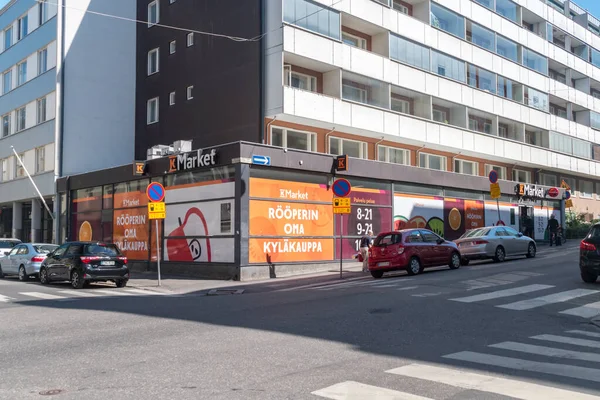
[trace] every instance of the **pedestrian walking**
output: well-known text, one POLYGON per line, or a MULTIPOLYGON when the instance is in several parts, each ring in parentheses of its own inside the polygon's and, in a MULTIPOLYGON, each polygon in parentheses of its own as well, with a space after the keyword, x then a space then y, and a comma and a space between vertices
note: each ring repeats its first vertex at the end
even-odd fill
POLYGON ((554 242, 557 246, 561 246, 561 241, 557 234, 558 233, 559 223, 556 219, 554 215, 555 214, 552 214, 549 219, 547 228, 550 234, 550 246, 552 246, 554 242))
POLYGON ((373 233, 372 230, 370 230, 366 232, 365 236, 362 237, 360 243, 360 249, 363 260, 363 266, 362 271, 364 272, 368 272, 368 252, 372 245, 372 237, 373 233))

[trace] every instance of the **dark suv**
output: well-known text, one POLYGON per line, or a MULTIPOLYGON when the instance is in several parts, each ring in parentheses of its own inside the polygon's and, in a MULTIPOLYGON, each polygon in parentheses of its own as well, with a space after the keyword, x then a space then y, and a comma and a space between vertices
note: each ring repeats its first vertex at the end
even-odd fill
POLYGON ((62 245, 48 255, 40 267, 39 277, 42 284, 47 284, 53 281, 70 281, 72 286, 77 289, 81 289, 87 282, 99 282, 114 281, 117 287, 125 287, 129 279, 130 274, 127 265, 127 259, 120 251, 116 245, 99 242, 70 242, 62 245))
POLYGON ((595 283, 600 273, 600 223, 593 225, 586 237, 580 242, 580 271, 582 280, 587 283, 595 283))

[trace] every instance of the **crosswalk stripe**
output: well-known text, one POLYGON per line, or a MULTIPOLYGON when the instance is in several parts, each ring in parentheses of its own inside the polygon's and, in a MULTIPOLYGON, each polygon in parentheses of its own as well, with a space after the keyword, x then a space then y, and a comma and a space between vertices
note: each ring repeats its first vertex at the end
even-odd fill
POLYGON ((600 338, 600 333, 595 332, 591 332, 578 330, 569 330, 571 331, 567 331, 567 333, 573 333, 582 335, 596 338, 600 338))
POLYGON ((413 364, 390 370, 385 372, 392 374, 426 380, 468 390, 474 390, 497 394, 524 400, 599 400, 599 397, 562 389, 522 381, 496 377, 489 375, 478 374, 456 369, 452 369, 420 364, 413 364))
POLYGON ((91 293, 86 291, 66 290, 62 290, 58 292, 61 293, 71 295, 78 297, 100 297, 91 293))
POLYGON ((575 351, 534 345, 514 342, 509 341, 491 345, 489 347, 526 353, 552 357, 578 360, 594 362, 600 362, 600 354, 575 351))
POLYGON ((346 381, 313 392, 311 394, 321 397, 334 400, 374 399, 381 400, 433 400, 433 399, 395 390, 364 384, 352 381, 346 381))
MULTIPOLYGON (((314 283, 300 286, 295 286, 288 288, 276 290, 273 292, 281 292, 298 290, 303 289, 308 289, 318 287, 325 287, 327 284, 323 282, 316 282, 318 283, 314 283)), ((366 280, 366 278, 362 276, 360 277, 354 278, 350 278, 346 279, 344 283, 348 283, 348 282, 360 280, 362 281, 366 280)))
POLYGON ((508 297, 532 292, 551 288, 555 286, 549 285, 534 284, 515 288, 507 289, 491 292, 460 298, 451 299, 451 300, 460 302, 469 303, 488 300, 505 297, 508 297))
POLYGON ((400 278, 396 278, 394 279, 387 279, 379 281, 371 282, 365 284, 365 286, 386 287, 388 287, 400 285, 406 282, 414 280, 411 278, 406 278, 398 279, 400 278))
POLYGON ((410 287, 405 287, 397 288, 398 291, 402 291, 415 289, 419 287, 417 286, 408 286, 410 287))
POLYGON ((1 295, 0 296, 0 302, 9 302, 13 300, 15 299, 7 296, 1 295))
POLYGON ((312 288, 312 289, 319 290, 332 290, 341 288, 345 288, 355 286, 363 285, 367 282, 370 282, 370 280, 363 280, 351 282, 347 282, 339 283, 328 285, 317 287, 312 288))
POLYGON ((36 292, 19 292, 19 294, 26 296, 43 299, 51 300, 66 299, 65 297, 46 293, 36 292))
POLYGON ((591 318, 600 315, 600 302, 593 302, 595 303, 590 303, 583 306, 570 309, 562 311, 559 313, 569 315, 578 316, 584 318, 591 318))
POLYGON ((531 339, 550 341, 554 342, 567 344, 587 347, 596 348, 600 348, 600 342, 586 339, 559 336, 557 335, 544 334, 544 335, 531 336, 531 339))
POLYGON ((100 293, 117 296, 133 296, 133 294, 129 294, 123 291, 115 290, 105 290, 95 289, 94 288, 93 293, 100 293))
POLYGON ((523 371, 528 371, 548 374, 591 381, 600 383, 600 374, 598 369, 576 366, 565 364, 540 362, 481 353, 468 351, 465 351, 443 356, 444 358, 500 367, 523 371))
POLYGON ((523 310, 527 310, 551 304, 555 303, 564 302, 576 298, 593 294, 600 292, 594 290, 582 289, 576 289, 568 291, 561 292, 545 296, 497 306, 497 307, 506 309, 522 311, 523 310))

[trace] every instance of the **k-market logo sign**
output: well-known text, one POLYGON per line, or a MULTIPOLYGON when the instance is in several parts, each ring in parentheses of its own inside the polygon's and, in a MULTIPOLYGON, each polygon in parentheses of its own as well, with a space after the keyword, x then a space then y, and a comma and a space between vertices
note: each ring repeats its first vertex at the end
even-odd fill
POLYGON ((175 155, 169 157, 169 172, 182 171, 215 166, 217 163, 217 152, 214 148, 205 154, 202 149, 200 149, 195 151, 187 153, 175 155))

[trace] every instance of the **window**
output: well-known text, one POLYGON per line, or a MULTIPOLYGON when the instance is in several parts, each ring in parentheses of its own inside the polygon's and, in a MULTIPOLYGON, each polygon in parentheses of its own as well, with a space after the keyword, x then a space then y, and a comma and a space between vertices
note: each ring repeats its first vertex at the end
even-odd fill
POLYGON ((41 124, 47 120, 47 101, 46 96, 42 98, 37 100, 37 124, 41 124))
POLYGON ((489 50, 494 52, 495 46, 495 36, 493 32, 477 24, 467 20, 467 40, 478 46, 489 50))
POLYGON ((593 198, 594 186, 593 182, 589 181, 581 180, 579 180, 579 187, 580 191, 579 193, 581 197, 588 198, 593 198))
POLYGON ((512 20, 513 22, 517 22, 517 5, 509 0, 496 0, 496 12, 500 14, 506 18, 512 20))
POLYGON ((434 108, 432 111, 433 120, 439 122, 448 124, 448 116, 446 111, 434 108))
POLYGON ((317 151, 316 134, 309 132, 305 132, 275 127, 271 127, 271 145, 286 148, 308 151, 317 151))
POLYGON ((436 74, 450 78, 462 82, 466 82, 465 66, 464 62, 455 58, 438 52, 432 49, 431 71, 436 74))
POLYGON ((159 111, 158 107, 159 103, 159 98, 157 97, 152 99, 148 100, 147 105, 147 124, 152 124, 158 122, 159 118, 159 111))
POLYGON ((470 64, 468 64, 467 75, 467 81, 470 86, 475 87, 488 92, 495 94, 497 86, 496 79, 496 75, 493 73, 470 64))
POLYGON ((39 25, 41 25, 48 21, 48 5, 47 0, 38 0, 39 2, 39 25))
POLYGON ((457 173, 471 175, 478 175, 478 163, 476 162, 467 161, 465 160, 455 159, 454 164, 454 172, 457 173))
POLYGON ((395 10, 406 15, 411 15, 411 13, 409 9, 406 5, 401 4, 399 1, 395 0, 393 0, 392 7, 395 10))
POLYGON ((27 80, 27 61, 23 61, 17 65, 17 86, 23 85, 27 80))
POLYGON ((518 45, 514 42, 499 35, 496 35, 496 53, 499 55, 509 59, 515 62, 518 62, 518 45))
POLYGON ((40 75, 46 72, 47 70, 48 52, 47 48, 43 49, 38 52, 38 75, 40 75))
POLYGON ((10 113, 3 116, 2 117, 2 137, 10 136, 11 132, 11 117, 10 113))
POLYGON ((540 173, 539 175, 540 183, 541 185, 555 187, 557 186, 557 176, 555 175, 544 173, 540 173))
POLYGON ((286 85, 296 88, 313 92, 317 92, 317 79, 316 77, 292 71, 288 69, 288 73, 286 75, 286 85))
POLYGON ((23 167, 24 159, 24 153, 22 153, 18 155, 18 159, 16 156, 15 158, 15 178, 20 178, 25 176, 25 172, 23 167))
POLYGON ((549 110, 549 98, 547 93, 544 93, 528 87, 525 87, 525 102, 528 106, 532 107, 548 112, 549 110))
POLYGON ((515 101, 522 102, 523 96, 523 86, 504 77, 498 76, 497 79, 497 90, 496 94, 502 97, 515 101))
POLYGON ((568 119, 567 112, 566 108, 553 104, 550 104, 549 108, 549 112, 553 115, 566 119, 568 119))
POLYGON ((195 86, 188 86, 187 89, 187 99, 189 100, 193 99, 193 87, 195 86))
POLYGON ((513 181, 515 181, 521 183, 531 183, 531 174, 529 171, 525 171, 517 169, 513 169, 512 173, 513 177, 513 181))
POLYGON ((187 46, 190 47, 194 45, 194 33, 192 32, 187 34, 187 46))
POLYGON ((493 0, 473 0, 477 3, 481 4, 481 5, 490 9, 493 9, 493 0))
POLYGON ((465 19, 457 14, 431 1, 430 21, 432 26, 438 28, 463 39, 465 38, 465 19))
POLYGON ((548 74, 548 62, 547 58, 524 47, 523 48, 523 65, 534 70, 546 75, 548 74))
POLYGON ((573 149, 572 154, 575 156, 584 158, 588 159, 592 159, 592 144, 589 142, 574 138, 572 139, 573 145, 573 149))
POLYGON ((155 0, 148 4, 148 21, 147 26, 150 27, 158 23, 159 23, 159 5, 158 0, 155 0))
POLYGON ((5 94, 11 91, 12 89, 12 70, 7 70, 3 75, 3 94, 5 94))
POLYGON ((170 54, 174 54, 176 51, 176 41, 174 40, 170 42, 169 47, 170 54))
POLYGON ((340 13, 334 10, 308 0, 284 0, 283 5, 283 16, 286 23, 292 24, 314 32, 340 40, 341 36, 341 24, 340 13))
POLYGON ((378 145, 378 160, 380 161, 399 164, 406 165, 410 165, 410 154, 409 150, 395 148, 386 146, 378 145))
POLYGON ((400 37, 390 33, 390 58, 397 61, 419 68, 426 70, 430 70, 430 50, 426 47, 406 39, 400 37))
POLYGON ((431 154, 423 153, 419 153, 419 167, 443 171, 447 170, 446 169, 446 157, 431 154))
POLYGON ((367 143, 353 140, 330 137, 329 140, 329 153, 336 155, 343 155, 345 154, 351 157, 367 159, 368 157, 367 143))
POLYGON ((367 103, 367 91, 363 88, 359 87, 359 85, 350 81, 346 81, 348 82, 342 84, 342 99, 349 100, 363 103, 367 103))
POLYGON ((36 173, 40 173, 45 171, 45 147, 38 147, 40 148, 36 148, 36 173))
POLYGON ((401 98, 396 97, 395 98, 393 93, 391 99, 391 109, 394 111, 406 114, 411 114, 410 103, 409 101, 401 98))
POLYGON ((4 31, 4 48, 5 50, 11 47, 13 43, 12 34, 12 26, 11 26, 4 31))
POLYGON ((361 49, 367 50, 367 40, 363 38, 350 34, 346 32, 342 32, 342 41, 347 44, 361 49))
POLYGON ((171 92, 169 95, 169 104, 172 105, 170 106, 175 105, 175 98, 176 92, 171 92))
POLYGON ((597 112, 590 111, 590 125, 592 128, 600 130, 600 114, 596 113, 597 112))
POLYGON ((8 159, 2 159, 0 165, 2 175, 1 176, 3 182, 8 181, 9 179, 8 163, 8 159))
POLYGON ((22 107, 16 110, 16 132, 20 132, 26 128, 26 107, 22 107))
POLYGON ((159 47, 148 52, 148 58, 147 62, 148 68, 147 74, 150 75, 159 72, 159 47))
POLYGON ((499 166, 487 164, 485 164, 485 174, 487 177, 492 170, 496 171, 497 175, 498 175, 498 179, 502 180, 506 180, 506 167, 499 166))
POLYGON ((22 40, 23 38, 27 36, 28 28, 28 15, 25 15, 18 20, 18 40, 22 40))

